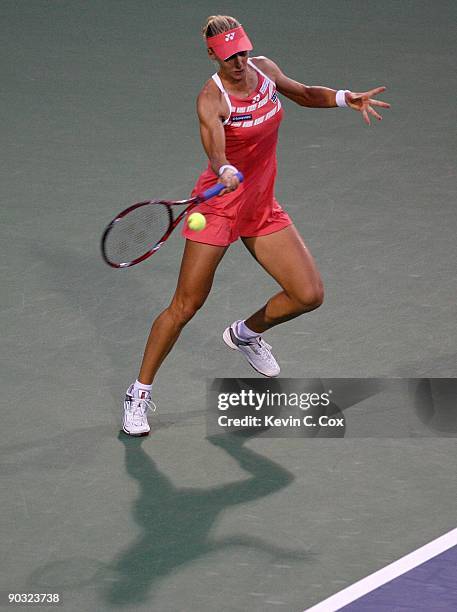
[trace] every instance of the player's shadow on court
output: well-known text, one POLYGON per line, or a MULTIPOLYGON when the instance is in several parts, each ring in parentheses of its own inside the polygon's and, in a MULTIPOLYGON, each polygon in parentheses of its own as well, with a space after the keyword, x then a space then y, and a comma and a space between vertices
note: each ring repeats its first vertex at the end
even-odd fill
POLYGON ((105 600, 114 607, 147 601, 155 583, 171 574, 175 570, 210 553, 233 547, 253 548, 268 554, 276 559, 309 560, 312 555, 305 551, 282 548, 268 543, 258 538, 243 534, 217 539, 210 535, 211 529, 223 510, 267 496, 288 486, 293 480, 292 474, 274 462, 243 446, 248 434, 229 434, 211 438, 213 444, 222 448, 239 463, 240 467, 252 475, 248 479, 206 489, 176 488, 169 478, 159 471, 151 458, 142 450, 142 438, 130 438, 120 433, 119 438, 125 446, 125 457, 127 473, 139 484, 140 494, 133 506, 133 516, 142 530, 138 536, 111 564, 111 581, 104 593, 105 600))

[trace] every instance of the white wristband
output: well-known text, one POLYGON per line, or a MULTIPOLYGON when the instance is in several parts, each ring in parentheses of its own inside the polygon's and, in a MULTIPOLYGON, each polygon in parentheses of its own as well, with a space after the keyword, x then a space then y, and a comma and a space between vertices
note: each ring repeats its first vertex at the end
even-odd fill
POLYGON ((224 165, 222 165, 219 169, 218 174, 219 178, 225 171, 225 170, 230 169, 234 171, 236 174, 238 171, 238 169, 232 165, 228 164, 224 165))
POLYGON ((348 107, 345 97, 346 92, 349 92, 349 90, 338 90, 336 93, 336 105, 339 107, 348 107))

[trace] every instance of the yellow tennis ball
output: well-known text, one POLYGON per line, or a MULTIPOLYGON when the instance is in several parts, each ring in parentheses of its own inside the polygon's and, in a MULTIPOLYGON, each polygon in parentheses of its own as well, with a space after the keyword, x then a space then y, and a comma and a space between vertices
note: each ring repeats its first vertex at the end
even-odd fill
POLYGON ((204 229, 206 225, 206 220, 204 215, 198 212, 194 212, 189 216, 187 221, 188 227, 192 230, 196 231, 200 231, 204 229))

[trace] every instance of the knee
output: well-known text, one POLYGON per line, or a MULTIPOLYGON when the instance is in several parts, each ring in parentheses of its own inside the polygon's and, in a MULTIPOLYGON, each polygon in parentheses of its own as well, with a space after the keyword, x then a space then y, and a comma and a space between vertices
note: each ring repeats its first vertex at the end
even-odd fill
POLYGON ((324 290, 322 282, 320 280, 314 284, 303 287, 301 291, 294 296, 294 300, 296 301, 298 310, 302 313, 308 312, 316 309, 321 306, 324 300, 324 290))
POLYGON ((319 307, 323 304, 324 300, 324 289, 322 281, 319 280, 319 283, 318 283, 314 293, 314 308, 318 308, 319 307))
POLYGON ((169 313, 178 325, 182 326, 192 319, 195 314, 202 306, 204 302, 204 299, 187 298, 189 299, 174 299, 168 309, 169 313))

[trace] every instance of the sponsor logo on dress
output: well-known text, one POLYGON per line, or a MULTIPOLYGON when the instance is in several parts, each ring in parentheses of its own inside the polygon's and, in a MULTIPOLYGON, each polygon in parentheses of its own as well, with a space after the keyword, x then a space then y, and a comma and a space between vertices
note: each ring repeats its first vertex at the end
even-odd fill
POLYGON ((261 94, 258 94, 252 98, 252 103, 255 103, 259 101, 261 96, 259 95, 261 94))
POLYGON ((248 120, 252 120, 252 114, 242 114, 244 115, 232 116, 230 121, 235 122, 248 120))

